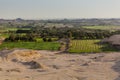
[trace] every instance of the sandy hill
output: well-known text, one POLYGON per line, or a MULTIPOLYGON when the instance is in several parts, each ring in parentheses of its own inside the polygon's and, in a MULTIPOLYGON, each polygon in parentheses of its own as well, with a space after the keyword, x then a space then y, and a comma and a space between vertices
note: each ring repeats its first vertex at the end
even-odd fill
POLYGON ((20 49, 15 49, 13 50, 6 50, 0 51, 0 80, 120 80, 119 74, 120 72, 120 53, 107 53, 89 54, 59 54, 59 52, 43 51, 39 51, 20 49))

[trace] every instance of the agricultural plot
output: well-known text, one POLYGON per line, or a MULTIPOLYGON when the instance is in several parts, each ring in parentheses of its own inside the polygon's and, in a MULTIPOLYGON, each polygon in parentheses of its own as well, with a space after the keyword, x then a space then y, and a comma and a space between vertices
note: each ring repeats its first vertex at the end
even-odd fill
POLYGON ((9 37, 10 34, 6 33, 2 33, 1 35, 0 33, 0 38, 4 38, 9 37))
MULTIPOLYGON (((32 28, 12 28, 0 27, 0 39, 1 37, 4 38, 2 37, 6 38, 9 37, 10 33, 11 35, 10 31, 12 31, 12 34, 14 32, 16 36, 16 33, 15 33, 18 29, 23 30, 30 30, 32 28)), ((20 35, 25 35, 25 33, 20 33, 20 35)))
POLYGON ((105 44, 103 45, 104 44, 99 44, 100 40, 73 40, 71 41, 71 45, 69 51, 69 52, 74 53, 91 53, 98 52, 102 52, 107 51, 105 52, 110 51, 114 51, 114 49, 109 47, 109 46, 105 44))
POLYGON ((8 48, 6 49, 20 48, 30 49, 37 50, 58 50, 58 49, 60 46, 60 44, 56 42, 3 42, 0 46, 0 50, 3 49, 8 48))
POLYGON ((4 28, 0 28, 0 32, 6 32, 13 31, 17 31, 18 29, 23 30, 30 30, 32 28, 10 28, 2 27, 4 28))
POLYGON ((106 30, 114 30, 112 31, 116 30, 120 30, 120 26, 83 26, 83 28, 91 29, 95 29, 106 30))

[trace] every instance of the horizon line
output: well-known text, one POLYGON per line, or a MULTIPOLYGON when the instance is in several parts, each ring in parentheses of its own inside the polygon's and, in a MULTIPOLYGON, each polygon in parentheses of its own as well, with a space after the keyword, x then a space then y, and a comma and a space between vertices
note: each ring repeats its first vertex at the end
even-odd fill
POLYGON ((1 19, 6 20, 14 20, 18 19, 29 20, 65 20, 65 19, 69 20, 82 19, 120 19, 120 18, 0 18, 1 21, 1 19))

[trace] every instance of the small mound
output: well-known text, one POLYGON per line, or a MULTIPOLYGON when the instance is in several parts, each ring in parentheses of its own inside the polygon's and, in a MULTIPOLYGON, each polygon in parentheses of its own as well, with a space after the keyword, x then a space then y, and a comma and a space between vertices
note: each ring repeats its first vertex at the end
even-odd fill
POLYGON ((33 50, 15 50, 11 52, 4 56, 2 57, 4 58, 8 61, 11 60, 15 62, 15 61, 19 61, 24 62, 33 60, 41 57, 41 53, 40 55, 37 51, 33 50))

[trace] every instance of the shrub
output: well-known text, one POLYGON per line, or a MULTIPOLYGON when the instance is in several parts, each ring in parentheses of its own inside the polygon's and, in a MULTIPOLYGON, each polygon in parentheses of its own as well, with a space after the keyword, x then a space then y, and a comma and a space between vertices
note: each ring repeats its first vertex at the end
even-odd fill
POLYGON ((44 37, 43 40, 45 42, 48 40, 44 37))
POLYGON ((51 42, 52 42, 52 39, 50 38, 46 41, 51 42))

